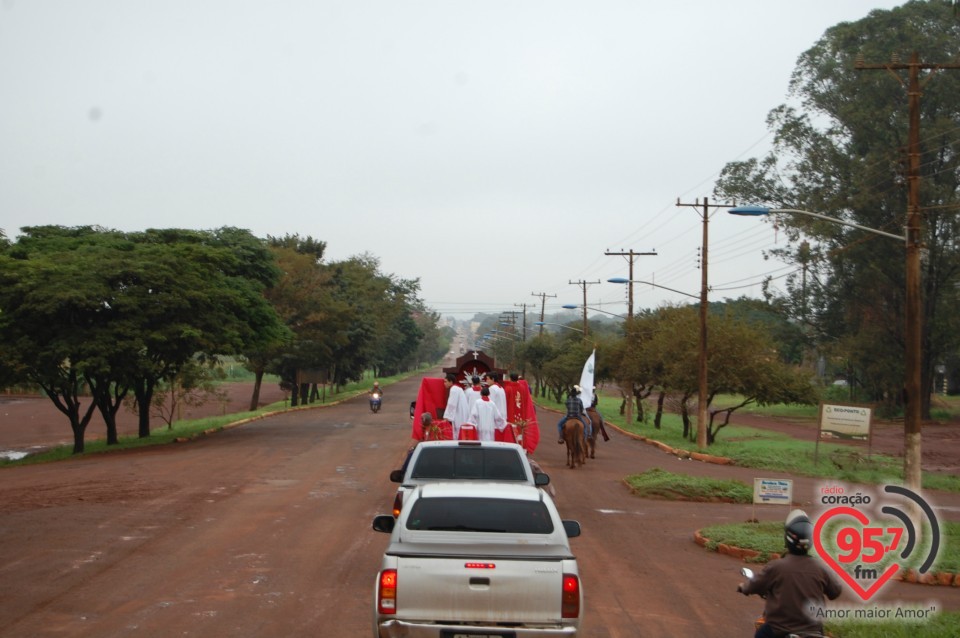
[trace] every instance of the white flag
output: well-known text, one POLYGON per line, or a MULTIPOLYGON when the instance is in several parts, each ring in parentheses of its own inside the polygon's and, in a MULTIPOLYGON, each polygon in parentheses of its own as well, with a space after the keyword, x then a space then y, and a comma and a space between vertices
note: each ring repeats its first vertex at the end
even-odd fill
POLYGON ((586 361, 580 378, 581 398, 585 409, 589 408, 592 404, 594 394, 593 390, 594 384, 595 349, 586 361))

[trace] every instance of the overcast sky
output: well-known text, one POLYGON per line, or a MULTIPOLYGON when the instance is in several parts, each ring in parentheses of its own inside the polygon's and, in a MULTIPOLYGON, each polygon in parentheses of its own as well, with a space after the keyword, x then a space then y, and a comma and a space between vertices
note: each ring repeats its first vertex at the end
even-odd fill
MULTIPOLYGON (((28 225, 98 225, 114 229, 242 227, 261 237, 298 233, 326 241, 331 261, 367 251, 380 259, 382 272, 421 281, 423 300, 443 315, 539 308, 545 292, 548 312, 582 301, 585 282, 589 307, 625 314, 626 287, 605 280, 627 276, 627 257, 605 256, 606 251, 657 252, 635 259, 634 278, 697 296, 700 286, 701 209, 675 206, 710 197, 716 177, 727 162, 762 155, 771 145, 765 114, 788 99, 787 86, 796 61, 830 26, 903 4, 878 0, 696 0, 654 3, 637 0, 351 0, 340 2, 317 0, 0 0, 0 227, 11 238, 28 225)), ((719 211, 711 218, 709 252, 710 299, 759 295, 762 278, 790 273, 785 264, 764 260, 761 252, 785 240, 771 225, 719 211)), ((636 285, 636 309, 694 300, 666 289, 636 285)))

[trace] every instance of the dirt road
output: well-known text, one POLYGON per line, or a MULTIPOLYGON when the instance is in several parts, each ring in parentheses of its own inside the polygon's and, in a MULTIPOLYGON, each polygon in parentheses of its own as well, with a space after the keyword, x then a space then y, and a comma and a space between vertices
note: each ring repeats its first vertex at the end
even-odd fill
MULTIPOLYGON (((382 412, 372 415, 364 398, 329 407, 279 414, 187 444, 0 470, 0 636, 370 636, 373 579, 388 537, 370 531, 371 516, 388 511, 395 488, 386 475, 397 466, 409 442, 408 401, 416 394, 419 378, 388 387, 382 412)), ((562 516, 580 520, 585 534, 571 542, 581 564, 586 600, 584 635, 589 638, 633 638, 637 636, 748 636, 762 602, 735 594, 740 562, 702 549, 692 542, 693 531, 706 525, 747 520, 751 506, 662 502, 635 498, 621 482, 625 475, 658 466, 671 471, 753 480, 754 471, 679 460, 615 432, 610 443, 601 443, 597 458, 578 470, 564 469, 565 451, 546 435, 535 457, 552 477, 562 516)), ((939 608, 960 609, 960 588, 937 588, 895 583, 886 594, 890 600, 936 601, 939 608)), ((797 494, 813 494, 812 481, 798 480, 797 494)), ((781 519, 783 512, 761 511, 762 518, 781 519)), ((545 428, 555 422, 551 413, 540 413, 545 428)))

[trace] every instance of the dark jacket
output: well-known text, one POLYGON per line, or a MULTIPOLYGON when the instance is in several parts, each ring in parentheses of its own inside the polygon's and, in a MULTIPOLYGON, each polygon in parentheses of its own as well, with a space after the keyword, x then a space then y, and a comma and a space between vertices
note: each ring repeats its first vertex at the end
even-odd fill
POLYGON ((811 556, 789 554, 770 563, 756 576, 745 584, 742 589, 743 593, 766 596, 764 612, 766 623, 779 632, 818 633, 822 631, 822 622, 815 617, 818 609, 822 609, 826 599, 835 600, 841 594, 841 586, 824 565, 811 556))

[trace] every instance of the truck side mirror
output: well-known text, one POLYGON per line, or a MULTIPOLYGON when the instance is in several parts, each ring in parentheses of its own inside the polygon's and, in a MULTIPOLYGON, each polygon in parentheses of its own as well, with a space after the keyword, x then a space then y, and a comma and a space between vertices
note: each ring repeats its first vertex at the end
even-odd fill
POLYGON ((581 528, 579 522, 574 520, 563 520, 562 522, 564 530, 568 538, 573 538, 577 537, 581 535, 581 528))
POLYGON ((398 483, 402 483, 403 479, 404 472, 401 470, 395 470, 391 471, 389 477, 391 482, 398 483))
POLYGON ((537 473, 534 475, 535 481, 535 485, 540 487, 548 485, 550 482, 550 478, 548 474, 542 473, 537 473))
POLYGON ((378 515, 373 519, 372 528, 375 531, 386 533, 392 533, 396 520, 392 515, 378 515))

